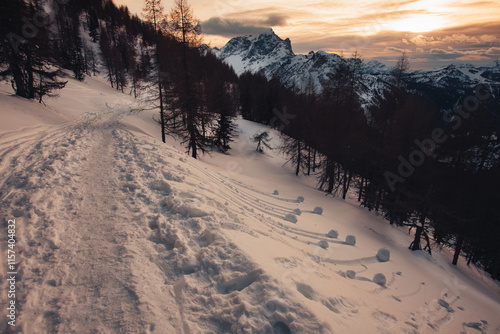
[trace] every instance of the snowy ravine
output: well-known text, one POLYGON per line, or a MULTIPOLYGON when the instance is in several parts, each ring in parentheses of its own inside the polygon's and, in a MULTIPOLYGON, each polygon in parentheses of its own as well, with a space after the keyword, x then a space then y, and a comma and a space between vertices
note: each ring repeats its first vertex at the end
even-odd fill
POLYGON ((432 256, 406 250, 411 236, 404 230, 392 228, 378 217, 357 207, 354 201, 345 202, 325 196, 314 188, 314 179, 296 178, 284 167, 282 157, 256 154, 249 138, 263 126, 239 120, 240 136, 229 155, 212 154, 197 161, 189 158, 174 139, 163 145, 150 111, 135 113, 136 101, 107 87, 103 80, 88 78, 85 84, 71 80, 59 99, 49 100, 46 106, 12 96, 7 85, 0 86, 0 115, 4 121, 0 126, 0 215, 2 219, 2 234, 6 234, 7 219, 16 219, 16 328, 7 324, 6 239, 1 239, 0 331, 27 333, 440 333, 500 333, 499 285, 475 269, 463 266, 457 269, 448 265, 447 251, 437 252, 432 256), (320 216, 312 211, 317 205, 325 210, 320 216), (348 244, 349 236, 356 237, 356 245, 348 244), (287 220, 295 211, 297 222, 287 220))

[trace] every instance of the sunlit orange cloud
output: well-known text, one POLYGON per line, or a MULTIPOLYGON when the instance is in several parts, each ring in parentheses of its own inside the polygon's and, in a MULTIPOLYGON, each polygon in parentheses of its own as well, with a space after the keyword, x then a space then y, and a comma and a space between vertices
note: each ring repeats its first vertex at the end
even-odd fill
MULTIPOLYGON (((191 4, 196 16, 201 20, 204 31, 204 40, 208 45, 221 47, 232 37, 249 34, 256 34, 271 27, 282 38, 291 38, 294 52, 303 53, 320 50, 348 55, 357 49, 365 59, 377 59, 389 64, 400 56, 401 51, 406 51, 415 69, 437 67, 453 62, 470 62, 476 64, 488 64, 500 58, 500 19, 500 1, 434 0, 362 0, 358 1, 346 0, 320 1, 276 0, 217 0, 210 2, 199 0, 190 0, 191 4)), ((142 0, 113 0, 118 4, 126 4, 133 13, 141 13, 143 5, 142 0)), ((173 0, 163 1, 166 12, 173 4, 173 0)))

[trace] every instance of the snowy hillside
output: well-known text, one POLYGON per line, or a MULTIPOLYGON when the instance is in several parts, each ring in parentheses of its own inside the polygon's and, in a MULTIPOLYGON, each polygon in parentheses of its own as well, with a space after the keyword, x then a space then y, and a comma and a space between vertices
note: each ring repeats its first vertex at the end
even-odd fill
MULTIPOLYGON (((500 333, 500 286, 482 272, 461 262, 458 268, 450 266, 450 251, 434 249, 434 256, 407 250, 412 238, 407 230, 395 228, 372 213, 358 207, 354 197, 345 202, 316 191, 314 178, 294 176, 277 152, 256 153, 250 137, 265 127, 239 119, 239 136, 228 155, 213 153, 197 161, 188 157, 179 143, 170 138, 167 145, 161 143, 159 127, 152 119, 154 111, 142 111, 139 102, 108 87, 102 79, 89 78, 83 83, 71 79, 59 98, 47 100, 47 106, 13 96, 9 85, 0 85, 0 193, 4 236, 9 221, 15 221, 15 268, 8 268, 6 260, 1 263, 0 303, 4 312, 0 322, 0 331, 30 333, 474 333, 500 333), (5 307, 14 300, 16 307, 14 327, 5 307), (7 297, 13 283, 3 278, 13 275, 15 279, 15 298, 7 297)), ((3 259, 7 258, 9 244, 5 238, 1 240, 3 259)), ((270 129, 275 147, 279 137, 270 129)))

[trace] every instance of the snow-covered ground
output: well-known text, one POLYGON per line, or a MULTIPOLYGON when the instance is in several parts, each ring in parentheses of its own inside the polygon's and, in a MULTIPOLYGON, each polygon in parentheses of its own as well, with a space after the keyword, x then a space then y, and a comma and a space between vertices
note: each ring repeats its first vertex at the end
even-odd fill
MULTIPOLYGON (((7 234, 7 220, 16 220, 16 328, 10 327, 7 307, 12 298, 8 297, 7 238, 1 238, 0 331, 12 330, 24 333, 450 333, 500 333, 500 287, 482 272, 461 262, 458 268, 450 266, 450 250, 434 250, 433 256, 407 250, 412 237, 407 230, 395 228, 372 213, 358 207, 354 197, 345 202, 316 191, 314 178, 296 177, 277 152, 256 153, 250 137, 265 127, 239 119, 240 135, 229 155, 213 153, 197 161, 188 157, 181 145, 170 138, 167 145, 161 143, 158 125, 152 119, 153 111, 136 112, 139 102, 112 89, 102 79, 88 78, 84 84, 71 79, 59 98, 46 101, 46 106, 13 96, 9 85, 0 85, 0 211, 3 234, 7 234), (284 219, 298 210, 297 223, 284 219), (323 209, 322 215, 314 213, 315 206, 323 209)), ((275 146, 279 137, 273 133, 275 146)))

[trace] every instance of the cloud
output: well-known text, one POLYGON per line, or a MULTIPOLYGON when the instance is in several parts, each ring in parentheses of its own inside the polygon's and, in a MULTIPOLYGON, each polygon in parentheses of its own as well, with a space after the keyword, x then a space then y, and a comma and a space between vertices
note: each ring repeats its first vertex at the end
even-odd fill
POLYGON ((428 10, 421 9, 419 10, 405 10, 385 11, 361 15, 354 17, 347 18, 351 24, 355 24, 357 25, 360 23, 373 25, 374 22, 379 24, 389 22, 394 20, 407 18, 412 16, 418 14, 424 15, 429 13, 428 10))
POLYGON ((241 22, 247 24, 255 25, 278 26, 284 26, 288 25, 288 20, 292 17, 298 17, 307 14, 302 11, 294 10, 286 8, 274 7, 267 7, 265 8, 261 8, 234 12, 225 14, 224 18, 241 22))
POLYGON ((430 52, 432 54, 438 54, 442 55, 447 54, 452 54, 455 52, 451 51, 451 52, 447 50, 439 49, 431 49, 430 52))
POLYGON ((487 50, 486 49, 486 54, 488 55, 492 55, 496 56, 500 55, 500 47, 492 47, 487 50))
POLYGON ((247 25, 241 22, 234 20, 226 19, 218 17, 213 17, 208 20, 201 23, 203 31, 205 34, 222 36, 231 38, 232 37, 244 35, 258 35, 265 32, 269 31, 269 27, 258 26, 254 25, 247 25))
POLYGON ((475 61, 486 60, 490 60, 490 58, 485 56, 479 55, 465 55, 467 56, 463 56, 455 59, 462 61, 475 61))
POLYGON ((492 42, 496 40, 496 37, 491 35, 475 36, 464 34, 451 34, 453 35, 435 36, 430 36, 418 35, 410 39, 410 43, 411 42, 418 46, 425 46, 431 44, 468 44, 478 44, 486 42, 492 42))
POLYGON ((468 2, 459 3, 461 2, 455 2, 449 6, 464 8, 472 8, 485 7, 486 9, 490 9, 492 5, 493 6, 497 6, 499 4, 495 1, 472 1, 468 2))
POLYGON ((420 47, 425 46, 433 42, 434 41, 434 37, 430 36, 429 37, 421 35, 418 35, 410 39, 410 43, 411 42, 420 47))
POLYGON ((375 8, 379 8, 381 7, 386 8, 390 8, 394 7, 395 8, 399 8, 408 5, 412 4, 417 3, 422 0, 410 0, 402 1, 386 0, 384 1, 379 1, 378 3, 374 3, 373 5, 375 8))
POLYGON ((268 18, 262 21, 262 23, 271 26, 286 26, 287 24, 288 16, 283 14, 270 14, 268 18))
POLYGON ((388 51, 393 51, 398 53, 402 53, 404 52, 408 53, 409 50, 405 49, 403 49, 395 47, 386 47, 385 50, 388 51))
POLYGON ((464 34, 454 34, 450 36, 445 36, 439 39, 441 41, 445 43, 458 43, 462 44, 469 43, 476 44, 480 43, 480 39, 477 37, 464 34))
POLYGON ((496 41, 497 39, 497 37, 493 35, 489 35, 485 34, 485 35, 480 36, 481 41, 486 42, 487 42, 491 43, 496 41))
POLYGON ((230 14, 225 17, 213 17, 201 23, 203 30, 205 34, 222 36, 227 37, 232 37, 244 35, 257 35, 268 31, 272 27, 288 26, 289 15, 282 13, 277 13, 275 8, 268 8, 264 9, 251 11, 245 11, 246 16, 241 16, 242 12, 230 14))

